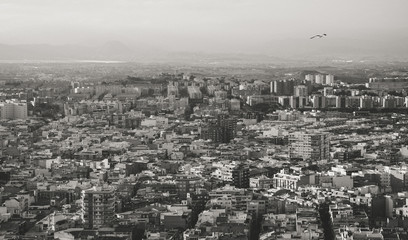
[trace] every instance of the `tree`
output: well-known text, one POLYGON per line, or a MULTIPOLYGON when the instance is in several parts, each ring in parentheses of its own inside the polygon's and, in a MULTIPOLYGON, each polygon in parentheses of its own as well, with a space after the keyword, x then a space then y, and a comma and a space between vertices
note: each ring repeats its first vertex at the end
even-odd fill
POLYGON ((15 81, 11 82, 6 82, 5 85, 10 85, 16 87, 16 86, 20 86, 21 84, 22 83, 18 81, 15 81))
POLYGON ((388 94, 394 96, 404 97, 403 93, 401 92, 393 91, 389 91, 388 94))
POLYGON ((143 81, 143 79, 139 77, 137 77, 127 76, 127 79, 125 79, 129 82, 132 82, 143 81))
POLYGON ((262 95, 266 95, 270 94, 270 89, 268 88, 264 88, 266 89, 262 89, 261 92, 262 95))
POLYGON ((62 113, 61 112, 60 106, 56 104, 42 103, 40 103, 33 108, 33 112, 38 115, 45 118, 51 118, 53 119, 57 118, 58 114, 62 113))
POLYGON ((273 105, 266 103, 260 103, 251 107, 253 111, 257 112, 261 112, 267 114, 265 113, 270 113, 281 107, 278 105, 273 104, 273 105))
POLYGON ((352 87, 358 90, 367 90, 368 88, 364 85, 359 85, 354 87, 352 87))
POLYGON ((181 88, 180 90, 179 88, 179 93, 180 97, 189 97, 189 96, 187 88, 181 88))
POLYGON ((339 96, 351 96, 351 92, 347 90, 342 89, 341 91, 336 91, 334 94, 334 95, 339 96))
POLYGON ((152 97, 154 96, 154 89, 149 88, 148 91, 148 92, 147 96, 152 97))
POLYGON ((208 92, 206 87, 200 87, 200 91, 201 91, 203 95, 208 95, 208 92))
POLYGON ((191 114, 195 113, 194 112, 192 106, 188 106, 187 108, 186 106, 184 113, 184 117, 186 121, 189 121, 190 119, 191 114))
POLYGON ((376 96, 378 96, 378 94, 373 92, 364 91, 361 95, 376 96))
POLYGON ((321 90, 325 87, 322 85, 313 85, 312 88, 312 93, 318 93, 319 91, 320 90, 321 90))

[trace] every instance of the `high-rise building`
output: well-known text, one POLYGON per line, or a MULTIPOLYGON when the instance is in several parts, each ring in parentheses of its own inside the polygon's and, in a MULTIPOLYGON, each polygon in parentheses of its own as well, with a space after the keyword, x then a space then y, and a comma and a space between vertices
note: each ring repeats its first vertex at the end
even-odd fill
MULTIPOLYGON (((278 102, 281 106, 285 107, 285 108, 290 106, 290 97, 293 97, 291 96, 279 96, 278 98, 278 102)), ((408 99, 405 101, 408 102, 408 99)))
POLYGON ((175 82, 171 81, 168 83, 167 90, 167 96, 178 96, 179 92, 178 91, 178 82, 175 82))
POLYGON ((283 92, 283 85, 282 81, 278 80, 274 80, 276 81, 271 81, 270 86, 270 92, 274 94, 279 95, 283 92))
POLYGON ((315 75, 311 74, 307 74, 306 76, 305 74, 305 80, 309 81, 314 83, 315 79, 315 75))
POLYGON ((104 187, 94 187, 87 190, 83 190, 81 199, 82 205, 82 219, 84 227, 88 229, 93 229, 98 228, 111 223, 114 218, 115 212, 115 200, 116 202, 114 191, 112 188, 104 187))
POLYGON ((190 86, 186 89, 188 90, 188 94, 190 99, 202 99, 202 92, 201 92, 199 87, 195 86, 190 86))
POLYGON ((300 97, 290 96, 289 99, 289 103, 290 107, 295 109, 296 108, 302 108, 306 106, 307 102, 307 98, 306 97, 298 96, 300 97))
POLYGON ((192 212, 191 221, 194 226, 196 222, 197 222, 199 214, 203 211, 205 210, 206 204, 210 199, 208 192, 204 190, 200 191, 197 191, 190 194, 191 202, 191 206, 192 212))
POLYGON ((392 218, 393 216, 393 201, 391 197, 392 196, 380 196, 372 199, 371 205, 371 209, 372 217, 375 218, 392 218))
POLYGON ((360 96, 349 96, 351 97, 347 97, 346 103, 347 101, 347 106, 351 108, 356 108, 360 107, 360 103, 361 101, 360 96))
POLYGON ((298 182, 300 181, 301 176, 296 174, 290 174, 284 171, 286 170, 282 169, 279 173, 274 174, 273 179, 273 184, 274 188, 279 188, 292 190, 296 190, 298 186, 298 182))
POLYGON ((226 91, 220 90, 216 91, 214 93, 215 98, 218 99, 226 99, 228 95, 226 91))
POLYGON ((187 194, 195 192, 198 189, 202 187, 203 183, 202 179, 199 177, 192 175, 185 175, 181 174, 176 176, 176 184, 178 196, 183 199, 187 199, 187 194))
POLYGON ((289 95, 293 95, 295 83, 295 80, 284 80, 284 95, 291 96, 289 95))
POLYGON ((315 77, 315 83, 318 84, 325 84, 325 76, 322 74, 316 74, 315 77))
POLYGON ((336 108, 347 108, 348 106, 347 96, 336 96, 336 108))
POLYGON ((278 96, 288 96, 293 95, 295 83, 295 80, 291 80, 293 79, 289 80, 276 80, 271 82, 271 93, 272 93, 278 96))
POLYGON ((232 172, 233 181, 233 185, 237 188, 249 188, 250 182, 249 171, 249 167, 242 164, 234 168, 232 172))
POLYGON ((326 85, 330 85, 330 86, 334 84, 334 76, 330 74, 329 74, 325 76, 327 77, 326 78, 325 81, 326 85))
POLYGON ((240 110, 240 100, 236 99, 231 99, 230 102, 230 110, 233 111, 240 110))
POLYGON ((217 118, 217 123, 215 124, 210 124, 209 126, 202 128, 201 133, 201 138, 204 139, 210 139, 214 142, 228 143, 231 140, 236 137, 236 132, 237 120, 232 118, 228 118, 228 116, 226 115, 218 115, 217 118))
POLYGON ((325 96, 319 95, 313 95, 312 100, 312 102, 313 108, 317 108, 317 109, 321 108, 325 108, 326 106, 326 101, 325 96))
POLYGON ((294 87, 294 96, 297 97, 304 97, 308 96, 308 91, 307 86, 303 85, 298 85, 294 87))
POLYGON ((325 96, 329 96, 334 94, 334 90, 333 87, 324 87, 323 91, 324 95, 325 96))
POLYGON ((13 100, 8 100, 8 101, 0 103, 0 115, 1 119, 27 119, 28 116, 27 111, 27 103, 25 102, 20 102, 13 100))
POLYGON ((229 136, 230 136, 227 129, 216 125, 214 124, 204 127, 201 130, 201 138, 206 140, 209 139, 216 143, 227 143, 231 140, 229 136))
POLYGON ((247 96, 247 104, 251 106, 253 106, 261 103, 265 103, 271 105, 275 105, 279 103, 279 98, 283 96, 281 96, 265 95, 250 95, 252 96, 247 96))
POLYGON ((373 108, 374 106, 374 102, 372 97, 370 96, 364 96, 360 97, 360 108, 373 108))
POLYGON ((371 78, 369 79, 369 83, 367 85, 370 89, 381 90, 385 90, 392 91, 390 90, 401 91, 401 89, 403 89, 408 87, 408 77, 388 77, 384 78, 371 78))
POLYGON ((80 82, 73 82, 72 80, 71 85, 71 87, 74 89, 80 87, 80 82))
POLYGON ((328 133, 324 132, 315 132, 297 131, 299 132, 294 132, 289 135, 289 152, 290 158, 300 158, 304 160, 312 160, 316 161, 323 160, 328 160, 330 156, 330 137, 328 133))
POLYGON ((385 108, 396 108, 397 106, 397 99, 393 96, 388 95, 383 98, 382 99, 382 107, 385 108))
POLYGON ((332 95, 328 95, 330 96, 326 96, 325 99, 325 107, 328 108, 335 108, 336 106, 336 96, 332 95))
POLYGON ((291 96, 289 98, 289 104, 291 108, 295 109, 299 107, 299 97, 291 96))
POLYGON ((396 105, 396 107, 404 107, 404 101, 405 101, 404 97, 395 97, 396 105))
POLYGON ((217 125, 224 127, 226 127, 231 130, 234 131, 234 135, 235 134, 237 122, 237 119, 233 118, 229 118, 229 115, 223 114, 219 114, 217 117, 217 125))

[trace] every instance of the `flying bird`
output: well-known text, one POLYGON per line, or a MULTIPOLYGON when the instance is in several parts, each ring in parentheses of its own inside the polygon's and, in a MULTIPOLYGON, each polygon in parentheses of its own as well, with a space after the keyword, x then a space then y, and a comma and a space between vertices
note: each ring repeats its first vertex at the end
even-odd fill
POLYGON ((327 36, 327 34, 323 33, 325 34, 318 34, 311 37, 309 38, 312 39, 317 38, 321 38, 327 36))

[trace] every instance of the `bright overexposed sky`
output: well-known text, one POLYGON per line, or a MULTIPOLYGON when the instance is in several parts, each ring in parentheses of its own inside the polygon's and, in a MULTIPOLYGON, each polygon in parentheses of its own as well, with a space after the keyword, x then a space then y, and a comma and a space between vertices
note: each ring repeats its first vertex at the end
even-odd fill
POLYGON ((118 40, 128 44, 143 44, 168 49, 204 51, 210 49, 227 50, 256 48, 260 44, 268 43, 269 41, 291 39, 308 39, 312 34, 327 33, 331 38, 342 39, 348 38, 359 39, 372 39, 385 40, 406 39, 408 35, 408 0, 0 0, 0 44, 98 44, 108 41, 118 40))

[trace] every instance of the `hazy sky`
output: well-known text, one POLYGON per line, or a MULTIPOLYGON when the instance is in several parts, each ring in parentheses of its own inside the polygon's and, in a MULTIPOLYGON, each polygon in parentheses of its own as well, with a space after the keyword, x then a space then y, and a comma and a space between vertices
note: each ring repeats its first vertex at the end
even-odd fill
POLYGON ((255 49, 260 45, 280 39, 308 39, 312 34, 327 33, 331 39, 374 39, 384 41, 395 41, 395 39, 406 39, 408 35, 408 0, 403 0, 0 0, 0 43, 9 44, 27 44, 36 43, 59 44, 101 44, 108 41, 118 40, 131 45, 141 44, 175 50, 203 50, 214 49, 218 50, 255 49))

